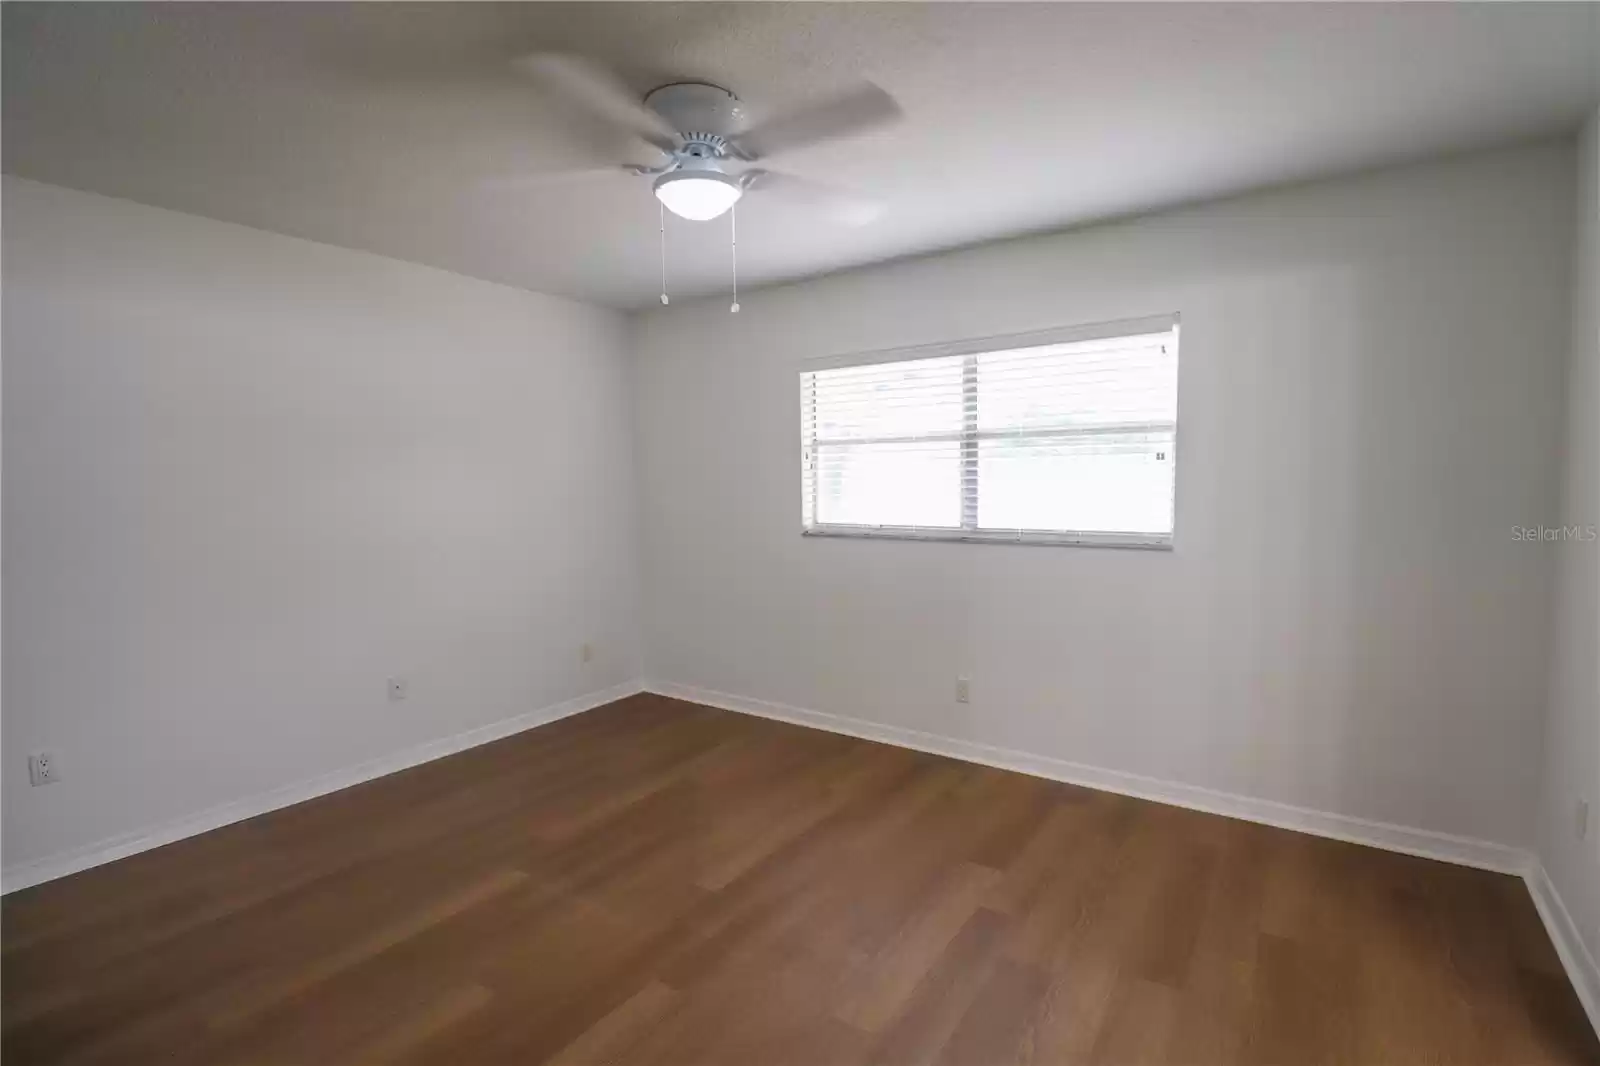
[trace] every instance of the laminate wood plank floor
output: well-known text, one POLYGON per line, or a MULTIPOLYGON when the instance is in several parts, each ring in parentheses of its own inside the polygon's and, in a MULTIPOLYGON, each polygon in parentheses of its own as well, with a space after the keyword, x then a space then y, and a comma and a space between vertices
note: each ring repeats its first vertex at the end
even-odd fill
POLYGON ((1520 880, 1093 791, 656 697, 640 696, 413 769, 4 898, 0 1054, 6 1064, 657 1064, 1250 1064, 1597 1063, 1600 1050, 1520 880))

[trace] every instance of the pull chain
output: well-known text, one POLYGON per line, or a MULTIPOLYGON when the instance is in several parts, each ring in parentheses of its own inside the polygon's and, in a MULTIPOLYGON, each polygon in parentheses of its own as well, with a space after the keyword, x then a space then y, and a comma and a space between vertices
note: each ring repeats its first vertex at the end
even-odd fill
POLYGON ((660 244, 660 270, 661 284, 660 301, 664 306, 670 302, 666 291, 667 283, 666 249, 665 240, 665 209, 664 204, 660 204, 660 218, 659 222, 660 244))
POLYGON ((729 313, 738 313, 740 309, 738 297, 737 250, 737 209, 736 204, 730 210, 730 221, 732 264, 733 298, 729 313))

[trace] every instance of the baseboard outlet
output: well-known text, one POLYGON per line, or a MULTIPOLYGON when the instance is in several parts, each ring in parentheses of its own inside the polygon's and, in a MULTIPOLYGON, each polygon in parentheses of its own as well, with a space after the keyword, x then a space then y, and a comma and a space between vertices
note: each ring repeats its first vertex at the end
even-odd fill
POLYGON ((644 689, 663 696, 871 740, 1076 785, 1442 861, 1524 877, 1533 865, 1532 856, 1524 850, 1493 842, 1315 810, 1173 782, 940 735, 669 682, 647 681, 644 689))
POLYGON ((1596 1033, 1600 1035, 1600 967, 1586 945, 1576 924, 1543 865, 1536 863, 1526 874, 1527 884, 1537 910, 1596 1033))
POLYGON ((395 753, 218 806, 185 817, 7 868, 0 875, 0 893, 8 893, 75 873, 387 775, 599 707, 646 690, 640 682, 634 680, 444 738, 429 741, 395 753))

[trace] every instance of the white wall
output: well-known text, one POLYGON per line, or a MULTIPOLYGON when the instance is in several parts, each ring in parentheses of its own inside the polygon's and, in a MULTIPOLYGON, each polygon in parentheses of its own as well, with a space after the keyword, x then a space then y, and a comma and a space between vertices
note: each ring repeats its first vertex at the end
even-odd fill
MULTIPOLYGON (((650 674, 658 678, 1282 802, 1513 844, 1534 843, 1546 689, 1554 679, 1545 860, 1569 899, 1594 901, 1585 852, 1569 850, 1571 792, 1594 778, 1594 713, 1571 679, 1594 681, 1594 598, 1563 597, 1563 658, 1548 672, 1555 550, 1514 540, 1513 526, 1557 523, 1573 163, 1569 146, 1545 144, 1260 195, 1072 233, 1021 240, 749 294, 735 318, 720 300, 647 314, 636 325, 631 405, 640 469, 650 674), (795 371, 805 357, 1168 312, 1184 313, 1178 545, 1174 553, 800 539, 795 371), (950 699, 957 672, 973 675, 972 705, 950 699)), ((4 863, 8 869, 600 689, 636 676, 633 480, 624 327, 615 314, 357 253, 8 178, 4 182, 4 863), (29 789, 20 756, 43 747, 58 753, 64 780, 29 789), (408 676, 410 699, 386 703, 384 677, 408 676)), ((1574 390, 1572 455, 1593 458, 1594 388, 1574 390)), ((1593 465, 1569 465, 1566 518, 1594 509, 1593 465)), ((1568 549, 1562 587, 1596 588, 1594 557, 1568 549)), ((1592 213, 1586 293, 1577 334, 1594 338, 1592 213)), ((1596 376, 1593 348, 1578 347, 1574 374, 1596 376)))
MULTIPOLYGON (((1544 800, 1540 822, 1539 852, 1541 860, 1593 958, 1600 958, 1600 543, 1578 539, 1549 546, 1559 560, 1545 764, 1544 800), (1576 839, 1576 805, 1581 798, 1590 802, 1588 840, 1576 839)), ((1559 525, 1593 528, 1600 524, 1600 115, 1599 111, 1588 123, 1579 147, 1578 236, 1574 257, 1570 360, 1566 394, 1565 475, 1559 525)), ((1590 981, 1598 976, 1589 961, 1590 981)))
POLYGON ((634 514, 624 321, 616 314, 395 261, 10 178, 4 181, 4 866, 14 867, 624 682, 637 674, 634 514), (42 747, 57 753, 62 781, 30 789, 23 756, 42 747), (409 699, 387 703, 387 676, 408 677, 409 699), (596 660, 580 664, 582 642, 594 642, 596 660))
POLYGON ((658 310, 638 323, 635 376, 647 610, 647 669, 653 678, 1331 812, 1528 847, 1533 841, 1546 684, 1552 552, 1514 539, 1514 526, 1553 523, 1566 323, 1574 158, 1563 141, 1250 196, 1112 225, 982 247, 748 294, 737 317, 720 300, 658 310), (797 367, 807 357, 1181 311, 1183 316, 1177 541, 1174 552, 812 539, 799 537, 797 367), (954 677, 972 675, 972 704, 953 702, 954 677))

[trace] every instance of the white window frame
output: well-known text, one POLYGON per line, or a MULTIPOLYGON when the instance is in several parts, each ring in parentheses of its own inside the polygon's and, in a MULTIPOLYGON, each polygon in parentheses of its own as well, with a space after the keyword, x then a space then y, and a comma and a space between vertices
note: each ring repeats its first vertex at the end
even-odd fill
MULTIPOLYGON (((961 528, 841 524, 801 524, 801 536, 1096 547, 1172 550, 1176 537, 1180 412, 1175 410, 1173 423, 1172 531, 1164 533, 1033 530, 985 530, 976 528, 980 487, 976 475, 979 440, 1013 436, 1085 436, 1097 433, 1169 428, 1166 422, 1145 427, 1128 425, 1067 430, 978 430, 976 423, 977 355, 982 353, 1171 331, 1174 345, 1179 342, 1180 314, 1172 313, 1131 319, 812 359, 801 364, 801 419, 803 428, 807 401, 804 374, 816 371, 941 357, 970 356, 964 363, 963 386, 967 402, 963 429, 951 439, 960 439, 964 478, 962 482, 961 528)), ((817 514, 819 480, 811 470, 811 515, 817 514)), ((802 436, 802 483, 814 458, 806 444, 802 436)), ((1181 409, 1182 352, 1178 352, 1178 404, 1181 409)), ((868 438, 853 443, 890 443, 894 438, 868 438)))

